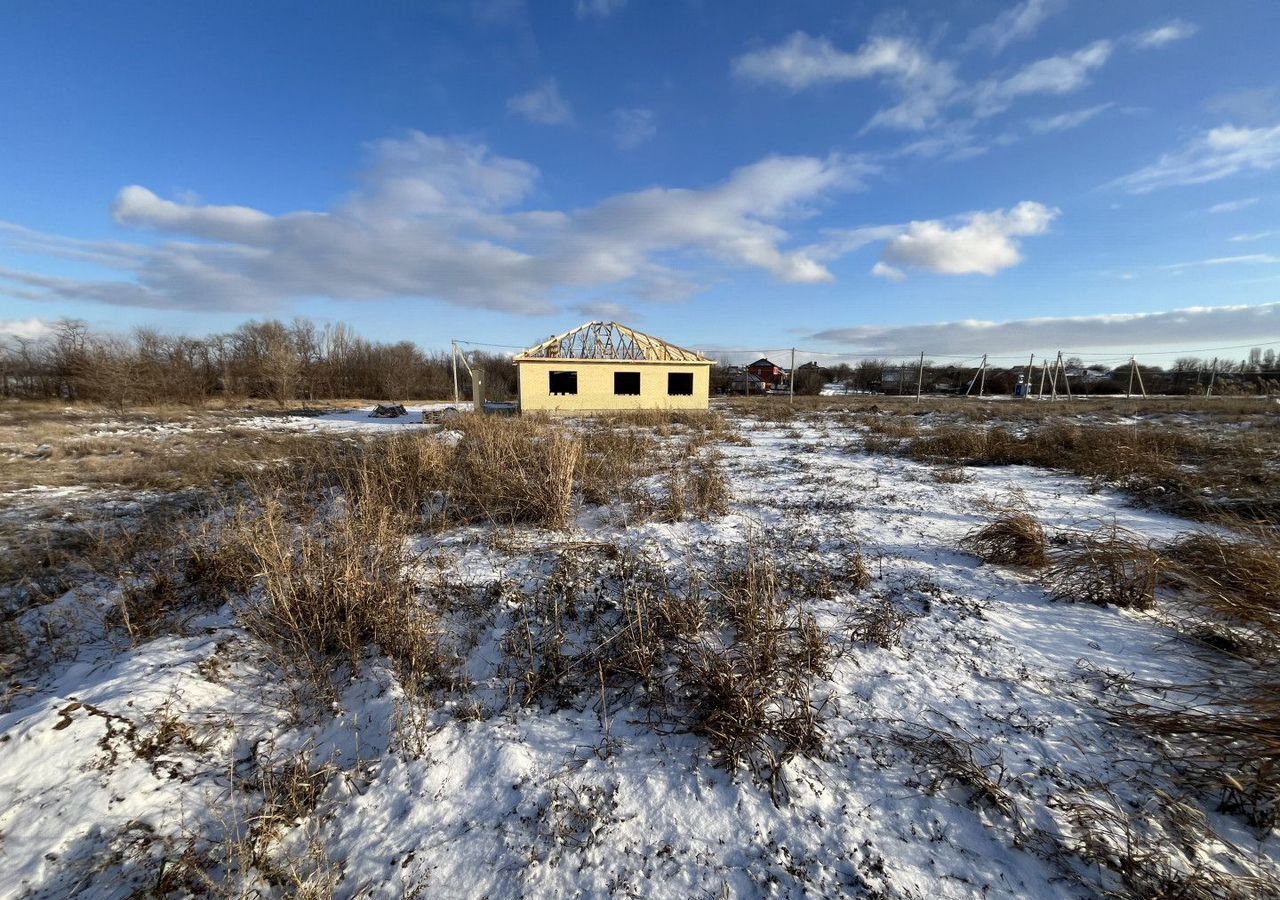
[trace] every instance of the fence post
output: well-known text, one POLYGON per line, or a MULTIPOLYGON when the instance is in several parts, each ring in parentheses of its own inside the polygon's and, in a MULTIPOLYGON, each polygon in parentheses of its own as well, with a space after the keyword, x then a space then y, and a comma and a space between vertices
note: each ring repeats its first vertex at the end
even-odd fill
POLYGON ((455 408, 459 403, 459 383, 457 365, 457 344, 456 340, 451 340, 451 353, 454 401, 455 408))
POLYGON ((789 403, 794 405, 794 383, 796 374, 795 363, 795 347, 791 348, 789 384, 789 403))

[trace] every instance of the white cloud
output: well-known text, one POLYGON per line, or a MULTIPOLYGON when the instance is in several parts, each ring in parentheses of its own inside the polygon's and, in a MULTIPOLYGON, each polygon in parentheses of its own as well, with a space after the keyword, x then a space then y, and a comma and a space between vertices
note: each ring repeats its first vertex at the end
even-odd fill
POLYGON ((193 206, 163 200, 146 188, 132 184, 120 191, 112 208, 112 215, 119 224, 146 227, 164 231, 182 231, 196 236, 213 240, 229 239, 250 242, 262 235, 264 227, 270 224, 271 217, 256 210, 239 206, 193 206))
POLYGON ((869 272, 874 276, 884 278, 891 281, 898 282, 904 281, 907 277, 905 272, 893 266, 887 264, 882 261, 877 261, 869 272))
POLYGON ((1182 270, 1194 267, 1213 267, 1227 265, 1269 265, 1280 264, 1280 256, 1268 254, 1247 254, 1227 257, 1220 257, 1172 264, 1158 267, 1165 270, 1182 270))
POLYGON ((575 12, 578 18, 595 18, 602 19, 610 16, 624 8, 628 0, 575 0, 575 12))
POLYGON ((884 79, 901 98, 898 103, 875 114, 868 126, 920 130, 935 122, 945 104, 960 86, 951 63, 937 61, 913 41, 895 37, 874 37, 853 53, 839 50, 826 37, 813 37, 804 32, 795 32, 778 45, 745 53, 733 61, 732 70, 737 78, 758 83, 779 85, 797 91, 819 84, 874 78, 884 79))
MULTIPOLYGON (((984 154, 989 150, 989 146, 978 139, 970 123, 962 122, 952 122, 925 137, 907 143, 897 151, 902 154, 927 159, 943 159, 955 161, 973 158, 984 154)), ((1004 143, 997 137, 996 143, 1004 143)))
POLYGON ((1254 128, 1223 125, 1198 135, 1177 151, 1163 155, 1156 162, 1112 182, 1132 193, 1143 193, 1172 186, 1205 183, 1245 172, 1269 171, 1280 166, 1280 125, 1254 128))
POLYGON ((1251 242, 1264 239, 1279 234, 1280 232, 1272 231, 1264 231, 1260 232, 1239 234, 1231 237, 1229 240, 1233 242, 1251 242))
POLYGON ((657 133, 656 118, 652 110, 642 108, 622 109, 614 109, 612 116, 615 143, 623 149, 632 149, 652 139, 657 133))
POLYGON ((1030 119, 1027 123, 1032 132, 1041 134, 1072 129, 1081 126, 1113 106, 1113 103, 1105 103, 1068 112, 1045 118, 1030 119))
POLYGON ((1242 124, 1268 124, 1280 118, 1280 86, 1270 85, 1217 94, 1204 102, 1205 109, 1230 121, 1242 124))
POLYGON ((533 123, 549 125, 565 124, 573 120, 572 111, 567 101, 561 96, 557 80, 553 78, 544 81, 530 91, 509 98, 507 102, 508 111, 521 116, 533 123))
POLYGON ((0 339, 9 338, 14 338, 22 340, 36 340, 51 334, 53 330, 49 324, 38 318, 31 318, 24 320, 11 319, 5 320, 0 320, 0 339))
POLYGON ((1062 347, 1076 350, 1112 348, 1124 355, 1143 348, 1200 347, 1217 343, 1235 344, 1280 339, 1280 302, 1251 306, 1192 307, 1168 312, 1028 319, 999 322, 969 320, 919 325, 893 326, 864 326, 825 330, 810 337, 838 345, 846 351, 895 357, 913 356, 921 352, 969 354, 991 353, 998 354, 1051 353, 1062 347))
POLYGON ((940 274, 978 274, 991 275, 1020 263, 1022 259, 1017 238, 1044 234, 1059 211, 1036 202, 1024 201, 1011 209, 972 213, 964 218, 962 224, 952 227, 942 220, 914 221, 887 243, 880 262, 899 270, 913 268, 940 274))
POLYGON ((1192 23, 1176 19, 1166 24, 1139 33, 1132 38, 1135 47, 1142 49, 1159 48, 1171 43, 1191 37, 1198 31, 1198 26, 1192 23))
POLYGON ((788 220, 807 216, 834 192, 856 189, 876 168, 856 157, 769 157, 736 170, 720 183, 696 189, 658 187, 606 198, 596 205, 570 211, 522 208, 537 182, 538 170, 526 162, 496 155, 478 142, 414 133, 368 145, 369 161, 356 191, 331 210, 271 215, 248 207, 181 204, 134 185, 122 191, 113 208, 120 223, 162 233, 166 240, 137 244, 84 242, 0 224, 0 240, 58 256, 91 258, 124 274, 120 279, 95 281, 0 269, 0 295, 39 300, 73 299, 118 305, 262 312, 296 299, 431 298, 466 307, 526 313, 553 311, 565 293, 606 286, 627 296, 672 298, 690 293, 707 267, 756 268, 792 284, 829 281, 833 276, 810 249, 789 247, 788 220))
POLYGON ((639 312, 627 305, 610 301, 598 301, 578 304, 573 307, 573 311, 578 315, 591 320, 606 321, 623 321, 632 322, 640 320, 643 316, 639 312))
POLYGON ((1032 36, 1042 23, 1051 16, 1061 11, 1066 5, 1065 0, 1025 0, 999 14, 992 22, 973 29, 965 43, 967 47, 985 47, 996 53, 1003 51, 1009 44, 1032 36))
POLYGON ((1255 205, 1260 201, 1260 197, 1251 197, 1238 200, 1222 202, 1209 207, 1209 212, 1215 214, 1229 213, 1239 211, 1255 205))
POLYGON ((1090 73, 1106 64, 1115 48, 1111 41, 1099 40, 1071 54, 1042 59, 1028 65, 1010 77, 1003 79, 989 79, 976 86, 973 95, 978 116, 990 116, 1004 110, 1018 98, 1038 94, 1060 95, 1074 92, 1088 84, 1090 73))

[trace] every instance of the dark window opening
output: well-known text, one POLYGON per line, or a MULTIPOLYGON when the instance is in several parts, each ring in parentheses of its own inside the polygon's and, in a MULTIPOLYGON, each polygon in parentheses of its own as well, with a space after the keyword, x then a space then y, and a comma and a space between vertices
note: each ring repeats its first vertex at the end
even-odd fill
POLYGON ((640 372, 614 372, 614 395, 640 395, 641 391, 640 384, 640 372))
POLYGON ((673 372, 668 373, 668 395, 673 396, 691 396, 693 393, 693 373, 673 372))
POLYGON ((554 395, 576 395, 578 392, 577 371, 550 371, 549 392, 554 395))

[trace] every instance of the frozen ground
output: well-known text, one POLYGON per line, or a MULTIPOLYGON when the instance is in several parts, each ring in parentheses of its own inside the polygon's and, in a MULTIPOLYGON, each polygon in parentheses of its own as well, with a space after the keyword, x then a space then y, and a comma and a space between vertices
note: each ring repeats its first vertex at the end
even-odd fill
MULTIPOLYGON (((324 714, 300 714, 294 696, 226 607, 194 618, 178 633, 134 647, 97 633, 14 696, 0 719, 0 897, 127 897, 163 893, 165 873, 254 811, 262 777, 250 774, 252 760, 304 754, 316 772, 316 798, 287 815, 277 841, 331 880, 337 897, 633 896, 638 897, 1085 897, 1126 890, 1116 875, 1080 858, 1084 807, 1112 813, 1133 831, 1110 837, 1159 847, 1173 870, 1204 869, 1244 876, 1277 872, 1280 844, 1207 807, 1204 831, 1194 839, 1172 832, 1167 811, 1168 774, 1143 736, 1109 720, 1105 710, 1141 682, 1179 683, 1205 674, 1155 615, 1053 601, 1032 579, 958 552, 959 538, 1001 506, 1015 504, 1057 529, 1113 522, 1156 540, 1189 529, 1191 524, 1144 510, 1079 478, 1016 467, 971 469, 962 483, 941 483, 930 466, 851 448, 848 428, 741 423, 750 446, 722 445, 734 495, 731 513, 712 522, 628 523, 618 509, 584 509, 573 534, 494 533, 473 526, 419 539, 423 586, 448 582, 465 595, 456 617, 476 717, 457 698, 416 715, 383 660, 368 658, 324 714), (712 767, 702 738, 649 727, 642 709, 586 703, 561 708, 512 706, 500 656, 517 611, 508 604, 475 601, 500 582, 535 585, 547 576, 553 553, 511 549, 585 540, 661 557, 675 574, 749 541, 786 557, 833 565, 860 551, 872 571, 870 587, 805 604, 842 651, 815 690, 826 704, 824 753, 787 764, 780 797, 746 772, 712 767), (898 644, 883 648, 849 638, 858 611, 885 602, 905 621, 898 644), (971 765, 966 778, 939 763, 941 752, 971 765)), ((100 623, 114 601, 103 584, 87 583, 55 603, 61 613, 100 623)), ((289 422, 300 429, 381 427, 359 412, 289 422)), ((263 882, 263 896, 284 891, 263 882)))

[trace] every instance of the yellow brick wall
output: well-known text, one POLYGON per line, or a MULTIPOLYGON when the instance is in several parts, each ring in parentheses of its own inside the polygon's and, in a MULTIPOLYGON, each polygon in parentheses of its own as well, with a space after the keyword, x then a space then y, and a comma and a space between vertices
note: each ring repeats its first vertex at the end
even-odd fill
POLYGON ((519 398, 521 411, 543 411, 569 413, 604 412, 647 409, 707 410, 709 406, 709 364, 655 363, 573 360, 525 361, 517 363, 519 380, 519 398), (551 395, 549 389, 550 371, 576 371, 578 375, 578 393, 574 395, 551 395), (693 373, 693 394, 689 396, 669 396, 667 392, 667 375, 670 371, 693 373), (614 395, 614 372, 641 372, 640 395, 614 395))

